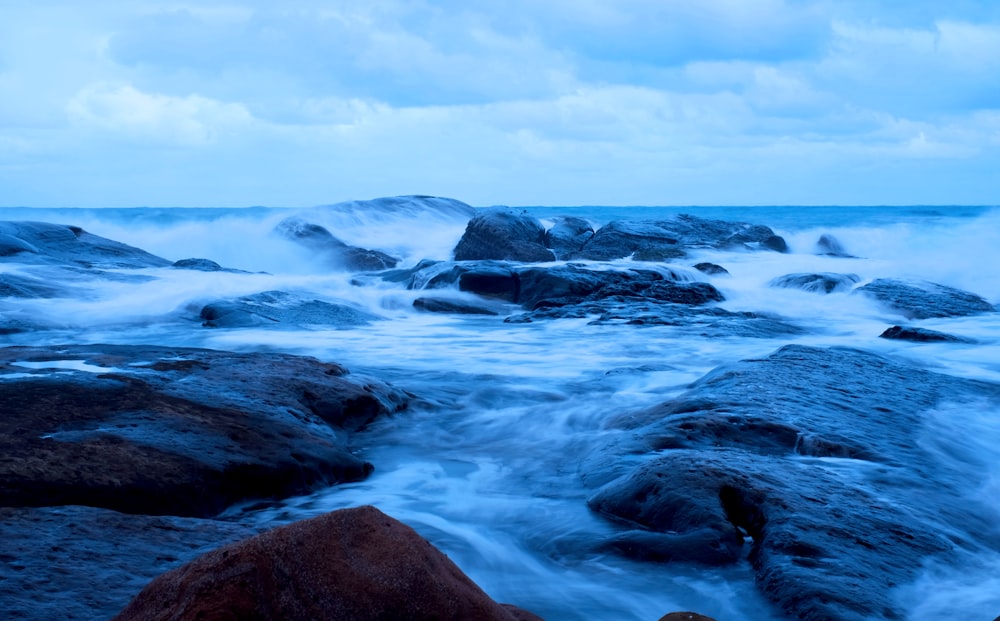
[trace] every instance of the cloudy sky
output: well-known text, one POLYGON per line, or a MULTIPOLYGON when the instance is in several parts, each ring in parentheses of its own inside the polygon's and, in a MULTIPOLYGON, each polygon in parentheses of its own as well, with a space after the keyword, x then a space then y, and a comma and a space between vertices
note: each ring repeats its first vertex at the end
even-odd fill
POLYGON ((1000 3, 995 0, 259 0, 176 2, 150 0, 0 0, 0 206, 302 206, 409 193, 449 196, 477 205, 1000 204, 1000 3))

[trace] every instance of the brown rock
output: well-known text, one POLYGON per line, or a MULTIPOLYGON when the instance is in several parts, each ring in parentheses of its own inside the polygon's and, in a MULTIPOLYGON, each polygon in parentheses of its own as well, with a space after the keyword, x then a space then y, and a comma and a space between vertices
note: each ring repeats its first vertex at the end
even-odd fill
POLYGON ((519 621, 537 621, 536 615, 494 602, 449 559, 409 527, 389 517, 372 506, 337 511, 280 528, 210 552, 184 566, 164 574, 149 584, 113 621, 252 620, 409 620, 432 619, 519 621))

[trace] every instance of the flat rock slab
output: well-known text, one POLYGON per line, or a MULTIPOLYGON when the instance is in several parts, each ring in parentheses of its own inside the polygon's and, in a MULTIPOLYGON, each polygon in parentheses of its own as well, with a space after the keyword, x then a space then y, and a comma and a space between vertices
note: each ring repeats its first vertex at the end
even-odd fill
POLYGON ((79 621, 105 621, 116 614, 155 577, 217 547, 255 535, 258 531, 239 524, 208 519, 130 515, 93 507, 64 506, 33 508, 0 508, 0 618, 23 621, 51 621, 55 619, 73 619, 79 621))
POLYGON ((539 619, 531 613, 494 602, 450 560, 410 528, 369 506, 342 510, 285 526, 206 554, 153 580, 113 621, 163 621, 179 619, 218 621, 229 619, 344 621, 438 620, 527 621, 539 619))
POLYGON ((11 347, 0 349, 0 477, 0 506, 45 506, 71 504, 104 507, 130 513, 207 516, 243 499, 278 497, 305 492, 319 485, 364 479, 373 468, 348 449, 349 433, 406 406, 408 396, 377 380, 350 376, 344 367, 305 357, 266 353, 238 353, 183 348, 97 345, 93 346, 11 347))
POLYGON ((75 226, 25 221, 0 221, 0 261, 39 264, 74 265, 82 267, 111 269, 128 268, 164 267, 170 265, 169 261, 132 246, 91 234, 79 227, 75 226))
POLYGON ((1000 549, 990 512, 965 496, 970 477, 982 477, 976 465, 952 460, 927 426, 929 413, 937 407, 1000 408, 1000 385, 954 378, 857 349, 795 346, 787 346, 766 357, 719 367, 693 384, 687 392, 652 409, 618 417, 610 425, 621 432, 610 446, 584 460, 584 481, 598 488, 588 502, 593 510, 623 523, 623 530, 604 547, 640 559, 717 565, 738 562, 748 550, 760 590, 787 612, 805 621, 900 618, 892 590, 913 580, 929 557, 949 558, 960 550, 1000 549))
POLYGON ((322 300, 303 294, 281 291, 265 291, 233 299, 213 301, 203 307, 199 316, 205 327, 226 328, 261 327, 284 328, 316 326, 348 328, 367 324, 383 319, 350 303, 322 300))
POLYGON ((966 316, 994 312, 995 307, 977 294, 935 283, 920 281, 908 281, 893 279, 877 279, 854 290, 873 298, 895 311, 910 319, 921 319, 966 316))

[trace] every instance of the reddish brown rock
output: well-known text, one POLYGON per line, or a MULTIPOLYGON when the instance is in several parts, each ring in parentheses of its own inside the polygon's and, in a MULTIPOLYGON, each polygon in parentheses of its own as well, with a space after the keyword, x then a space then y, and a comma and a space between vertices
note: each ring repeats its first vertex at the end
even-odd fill
POLYGON ((463 620, 531 621, 540 619, 531 613, 493 601, 442 553, 408 527, 370 506, 332 512, 323 516, 285 526, 205 554, 190 563, 156 578, 112 621, 205 621, 237 619, 250 621, 309 619, 317 621, 350 620, 463 620))

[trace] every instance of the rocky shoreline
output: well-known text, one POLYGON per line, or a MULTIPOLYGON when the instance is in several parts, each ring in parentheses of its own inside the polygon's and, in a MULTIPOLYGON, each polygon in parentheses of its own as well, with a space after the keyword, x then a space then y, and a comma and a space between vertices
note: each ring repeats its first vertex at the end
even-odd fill
MULTIPOLYGON (((493 601, 444 555, 403 524, 369 506, 344 510, 267 532, 217 516, 235 504, 271 501, 366 477, 377 467, 358 455, 353 439, 375 421, 404 417, 425 398, 329 361, 274 352, 233 352, 166 345, 64 345, 0 347, 0 613, 7 618, 40 620, 62 611, 77 619, 227 618, 406 619, 538 619, 533 613, 493 601)), ((1000 536, 975 507, 964 504, 950 470, 919 434, 923 413, 945 404, 1000 403, 1000 385, 940 374, 862 349, 787 345, 767 356, 723 365, 689 386, 683 394, 649 410, 621 413, 606 421, 609 442, 579 460, 590 509, 618 527, 615 536, 592 544, 595 551, 650 562, 716 566, 750 563, 759 590, 787 616, 805 621, 899 618, 893 589, 914 580, 923 562, 977 549, 1000 550, 1000 536), (866 464, 865 478, 850 478, 836 460, 866 464)), ((683 325, 708 336, 771 338, 799 335, 805 328, 780 315, 730 310, 712 279, 726 278, 725 266, 687 263, 698 248, 784 253, 788 243, 767 226, 680 216, 671 220, 612 222, 596 230, 579 218, 562 218, 547 228, 526 213, 504 207, 475 212, 450 261, 425 261, 401 270, 387 252, 349 246, 320 225, 299 218, 282 221, 274 233, 311 251, 331 268, 353 273, 357 287, 390 284, 421 292, 413 306, 424 313, 500 316, 508 325, 584 317, 593 324, 683 325)), ((151 267, 226 272, 208 258, 173 262, 72 226, 0 221, 0 264, 18 266, 0 275, 0 299, 41 299, 78 295, 89 279, 149 279, 151 267)), ((189 311, 194 329, 278 328, 305 325, 344 329, 385 319, 346 301, 319 299, 300 292, 264 291, 214 300, 189 311)), ((866 296, 906 320, 961 317, 997 311, 977 294, 934 283, 881 278, 866 281, 847 270, 842 273, 790 273, 769 286, 866 296)), ((887 339, 974 344, 972 340, 920 327, 895 325, 880 335, 887 339)), ((11 311, 0 320, 0 334, 28 333, 43 327, 11 311)), ((817 253, 852 260, 836 239, 824 235, 817 253)), ((693 613, 672 613, 663 619, 698 619, 693 613)))

